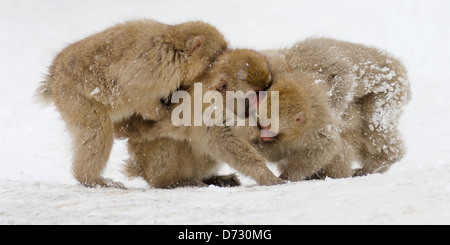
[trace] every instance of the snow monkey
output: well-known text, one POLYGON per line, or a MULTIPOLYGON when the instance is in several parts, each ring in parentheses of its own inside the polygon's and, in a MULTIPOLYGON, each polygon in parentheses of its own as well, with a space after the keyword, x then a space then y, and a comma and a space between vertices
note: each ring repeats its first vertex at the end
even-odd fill
POLYGON ((402 112, 402 108, 410 100, 410 89, 406 70, 400 62, 388 54, 371 47, 330 39, 311 39, 301 42, 286 50, 266 52, 274 77, 274 82, 270 89, 279 91, 280 130, 275 138, 269 133, 261 137, 261 148, 269 160, 277 162, 282 173, 280 178, 296 181, 305 179, 330 177, 339 178, 385 172, 393 164, 404 156, 404 147, 398 129, 399 118, 402 112), (351 165, 354 160, 361 163, 362 168, 354 172, 351 165))
MULTIPOLYGON (((259 184, 264 185, 278 184, 284 182, 279 179, 267 168, 265 159, 259 155, 256 149, 243 138, 255 138, 251 136, 245 136, 241 133, 237 134, 234 129, 239 127, 219 126, 185 126, 175 127, 170 120, 155 122, 144 121, 141 117, 134 117, 133 119, 124 121, 122 125, 117 125, 116 130, 117 135, 129 137, 128 145, 131 156, 127 163, 126 172, 128 176, 144 178, 150 186, 162 188, 170 188, 188 185, 197 185, 214 184, 230 186, 235 186, 241 184, 235 175, 227 176, 214 176, 219 166, 219 162, 225 162, 243 174, 254 178, 259 184), (161 138, 155 139, 156 134, 160 134, 161 138)), ((203 83, 202 87, 218 91, 223 95, 225 91, 263 91, 272 81, 266 60, 263 56, 253 51, 239 49, 224 52, 201 80, 203 83)), ((193 90, 192 87, 187 90, 194 101, 193 90)))
POLYGON ((113 142, 113 123, 137 114, 148 120, 159 120, 168 116, 168 111, 162 101, 181 86, 190 86, 204 72, 219 54, 226 50, 227 43, 217 29, 203 22, 188 22, 176 25, 168 25, 150 20, 138 20, 120 24, 70 45, 57 55, 50 68, 48 76, 36 93, 48 103, 54 102, 73 138, 74 152, 72 169, 74 177, 82 184, 89 187, 123 187, 122 183, 116 183, 101 177, 108 160, 113 142))

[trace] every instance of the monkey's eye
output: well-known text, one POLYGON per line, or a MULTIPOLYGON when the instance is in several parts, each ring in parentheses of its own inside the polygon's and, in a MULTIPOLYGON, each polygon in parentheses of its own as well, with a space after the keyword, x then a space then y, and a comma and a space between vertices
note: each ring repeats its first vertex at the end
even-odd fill
POLYGON ((216 90, 222 93, 225 93, 227 91, 228 87, 228 81, 224 78, 223 77, 220 81, 219 85, 217 86, 216 90))
POLYGON ((171 105, 171 100, 172 94, 170 95, 166 98, 161 98, 160 101, 163 105, 168 107, 169 106, 171 105))
POLYGON ((210 68, 211 67, 216 63, 218 57, 221 52, 217 52, 215 53, 211 56, 209 60, 210 64, 210 68))
POLYGON ((263 90, 266 91, 269 89, 270 89, 271 85, 272 87, 273 82, 272 81, 266 86, 267 87, 263 90))

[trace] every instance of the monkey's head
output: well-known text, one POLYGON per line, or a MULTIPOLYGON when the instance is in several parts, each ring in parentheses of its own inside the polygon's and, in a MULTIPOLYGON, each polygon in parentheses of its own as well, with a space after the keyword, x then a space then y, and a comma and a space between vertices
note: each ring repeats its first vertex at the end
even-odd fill
POLYGON ((253 91, 257 92, 266 90, 271 83, 272 77, 267 63, 265 57, 255 51, 243 49, 238 49, 234 50, 228 50, 219 56, 209 72, 208 77, 213 80, 211 84, 214 84, 214 89, 224 94, 227 91, 242 91, 244 92, 253 91))
MULTIPOLYGON (((224 104, 228 110, 233 110, 240 117, 248 118, 250 110, 255 109, 259 92, 267 90, 272 81, 272 77, 267 63, 265 57, 255 51, 244 49, 238 49, 234 50, 228 50, 221 54, 208 72, 204 84, 208 84, 208 88, 211 90, 215 90, 225 95, 227 91, 234 92, 237 97, 245 100, 245 112, 237 112, 237 103, 234 103, 234 109, 231 104, 229 105, 224 104), (244 93, 235 93, 240 91, 244 93), (246 93, 250 91, 255 93, 246 93)), ((228 100, 224 99, 224 103, 228 100)))
POLYGON ((226 50, 228 45, 223 35, 214 27, 204 22, 198 21, 192 21, 168 27, 170 28, 165 39, 169 43, 173 43, 175 50, 182 54, 181 57, 185 66, 185 78, 187 82, 193 82, 208 69, 218 56, 226 50))
POLYGON ((317 118, 315 107, 317 102, 315 97, 316 93, 312 87, 315 84, 302 81, 311 81, 313 78, 307 75, 287 75, 275 78, 272 86, 267 92, 267 103, 261 103, 259 107, 259 126, 261 130, 261 140, 266 143, 279 142, 277 143, 289 142, 298 139, 304 135, 317 118), (276 117, 271 119, 271 126, 261 126, 261 116, 262 110, 266 110, 268 117, 276 117), (279 108, 272 116, 272 104, 278 102, 279 108), (278 101, 272 92, 278 92, 278 101))

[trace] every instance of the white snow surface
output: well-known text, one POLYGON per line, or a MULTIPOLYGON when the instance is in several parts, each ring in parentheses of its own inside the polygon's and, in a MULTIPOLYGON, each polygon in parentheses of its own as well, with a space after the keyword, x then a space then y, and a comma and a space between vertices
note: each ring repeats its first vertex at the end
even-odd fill
MULTIPOLYGON (((450 78, 450 0, 364 0, 268 1, 219 0, 185 1, 134 0, 130 1, 86 0, 72 1, 41 0, 2 0, 0 6, 0 224, 450 224, 450 102, 449 98, 450 78), (321 181, 307 181, 267 187, 257 186, 253 180, 242 177, 243 186, 235 188, 194 187, 165 190, 149 188, 144 181, 127 179, 119 172, 124 160, 128 157, 124 141, 116 141, 104 176, 126 184, 127 190, 86 188, 78 184, 71 175, 71 139, 55 107, 44 108, 33 100, 33 95, 55 55, 68 44, 123 21, 137 18, 151 18, 172 24, 190 20, 203 20, 211 23, 224 33, 232 47, 252 48, 258 50, 287 47, 308 37, 329 37, 376 46, 388 51, 403 61, 409 71, 413 97, 401 119, 401 130, 408 148, 406 156, 387 173, 348 179, 328 179, 321 181)), ((226 166, 221 173, 236 172, 226 166)))

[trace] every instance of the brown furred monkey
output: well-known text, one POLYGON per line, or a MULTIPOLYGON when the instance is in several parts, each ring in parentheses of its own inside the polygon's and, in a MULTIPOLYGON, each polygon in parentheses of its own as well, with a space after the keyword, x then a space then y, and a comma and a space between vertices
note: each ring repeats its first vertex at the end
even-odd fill
POLYGON ((262 137, 262 150, 269 159, 278 163, 282 173, 281 178, 295 181, 326 176, 338 178, 385 172, 394 163, 400 160, 404 154, 404 147, 398 129, 398 123, 403 107, 410 100, 410 89, 406 70, 400 62, 387 53, 371 47, 331 39, 319 38, 298 43, 290 49, 266 52, 274 78, 274 83, 270 90, 277 90, 280 94, 280 129, 277 138, 262 137), (351 167, 353 161, 359 161, 363 168, 354 173, 351 167))
POLYGON ((168 97, 182 85, 191 85, 228 46, 221 33, 215 28, 203 22, 188 22, 176 25, 168 25, 150 20, 138 20, 120 24, 70 45, 57 55, 50 68, 47 78, 37 91, 37 95, 50 104, 52 101, 59 111, 73 137, 73 149, 74 153, 72 169, 74 177, 82 184, 89 187, 123 187, 122 183, 116 183, 101 177, 108 160, 113 142, 113 123, 137 114, 149 120, 159 120, 168 116, 168 112, 160 100, 168 97))
POLYGON ((281 173, 281 178, 292 181, 304 180, 320 170, 327 165, 338 152, 341 146, 341 142, 337 126, 339 122, 337 115, 330 106, 330 99, 327 94, 322 92, 324 85, 313 83, 316 78, 307 73, 303 74, 287 73, 284 71, 281 73, 274 72, 274 83, 268 91, 267 104, 267 108, 265 108, 266 103, 261 103, 260 109, 270 111, 272 102, 271 91, 278 91, 279 95, 279 131, 272 133, 262 134, 259 143, 259 151, 271 162, 277 163, 281 173))
MULTIPOLYGON (((155 123, 146 121, 139 117, 135 117, 115 127, 117 135, 129 137, 128 146, 131 157, 127 162, 125 171, 128 176, 144 178, 150 186, 161 188, 171 188, 189 185, 201 186, 215 181, 222 185, 234 186, 240 184, 235 175, 227 176, 214 176, 219 166, 219 161, 225 162, 243 174, 251 177, 262 185, 278 184, 283 182, 274 175, 266 166, 266 161, 244 138, 253 138, 254 136, 245 136, 241 134, 236 134, 235 127, 221 126, 185 126, 175 127, 169 119, 155 123), (160 139, 155 139, 155 135, 161 135, 160 139)), ((220 92, 224 95, 226 91, 264 91, 271 81, 271 76, 265 58, 256 52, 248 50, 229 50, 220 55, 215 63, 202 80, 204 90, 215 90, 220 92)), ((187 90, 194 101, 192 87, 187 90)))

